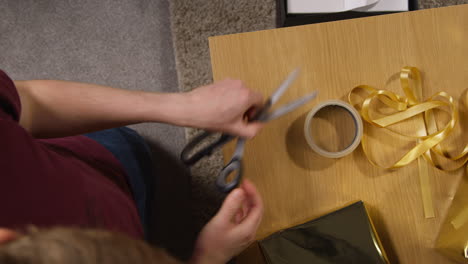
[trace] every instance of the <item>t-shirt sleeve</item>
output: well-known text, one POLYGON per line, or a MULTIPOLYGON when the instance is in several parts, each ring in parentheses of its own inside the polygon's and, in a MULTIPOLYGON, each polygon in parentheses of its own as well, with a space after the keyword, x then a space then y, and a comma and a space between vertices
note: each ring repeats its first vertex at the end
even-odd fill
POLYGON ((0 70, 0 227, 20 229, 32 224, 38 227, 67 226, 102 228, 125 233, 136 238, 141 238, 143 233, 137 209, 125 181, 125 173, 121 165, 115 157, 99 143, 83 136, 75 136, 62 138, 36 139, 27 131, 18 124, 21 109, 20 98, 14 83, 9 76, 0 70), (123 183, 112 183, 113 179, 123 183))
POLYGON ((0 119, 8 119, 13 120, 18 122, 20 117, 21 105, 19 96, 16 87, 11 79, 4 71, 0 70, 0 119))

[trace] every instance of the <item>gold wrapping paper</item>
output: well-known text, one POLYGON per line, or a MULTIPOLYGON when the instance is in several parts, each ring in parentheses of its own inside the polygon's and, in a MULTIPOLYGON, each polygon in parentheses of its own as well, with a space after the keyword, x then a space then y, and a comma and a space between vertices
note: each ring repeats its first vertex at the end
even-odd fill
POLYGON ((389 262, 387 257, 371 219, 363 202, 359 201, 352 204, 320 217, 302 224, 282 230, 258 242, 267 263, 272 264, 295 263, 293 264, 310 263, 322 264, 341 263, 376 263, 385 264, 389 262))
POLYGON ((436 248, 442 253, 452 259, 460 263, 468 263, 468 167, 466 167, 466 171, 461 180, 456 194, 453 200, 445 220, 441 227, 439 236, 436 242, 436 248))

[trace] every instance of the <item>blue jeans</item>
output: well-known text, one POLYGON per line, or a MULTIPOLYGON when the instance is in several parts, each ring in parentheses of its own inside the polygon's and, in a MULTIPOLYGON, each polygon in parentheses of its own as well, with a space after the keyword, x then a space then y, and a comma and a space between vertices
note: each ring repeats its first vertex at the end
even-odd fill
POLYGON ((94 140, 102 145, 111 152, 122 165, 127 175, 127 179, 133 194, 136 205, 142 224, 146 240, 148 238, 149 233, 150 213, 149 209, 153 198, 154 183, 153 172, 153 161, 151 156, 151 152, 149 147, 142 137, 135 131, 126 127, 121 127, 85 134, 85 136, 94 140))

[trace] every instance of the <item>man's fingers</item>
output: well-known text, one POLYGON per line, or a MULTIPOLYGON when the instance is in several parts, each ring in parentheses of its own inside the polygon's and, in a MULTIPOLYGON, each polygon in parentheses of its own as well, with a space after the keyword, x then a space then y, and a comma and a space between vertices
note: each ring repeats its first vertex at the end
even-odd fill
POLYGON ((246 112, 244 115, 244 120, 248 121, 253 119, 256 115, 258 112, 260 108, 256 107, 250 107, 246 112))
POLYGON ((243 231, 248 233, 256 231, 261 221, 263 214, 263 203, 261 197, 259 193, 253 184, 248 180, 244 180, 241 187, 245 191, 246 197, 246 201, 249 205, 249 210, 247 215, 239 226, 243 231))
POLYGON ((223 221, 227 222, 231 221, 241 207, 246 198, 245 191, 239 188, 237 188, 232 191, 229 194, 224 201, 221 207, 221 208, 216 216, 217 217, 223 221))
POLYGON ((245 216, 246 215, 245 208, 243 205, 242 208, 238 210, 234 218, 234 223, 237 224, 241 223, 245 216))
POLYGON ((248 139, 251 139, 256 136, 259 132, 264 126, 264 124, 259 122, 253 122, 249 123, 241 122, 235 127, 235 134, 248 139))
POLYGON ((250 203, 250 207, 256 206, 262 209, 262 213, 263 211, 263 202, 260 194, 255 186, 250 180, 246 179, 242 182, 241 188, 244 190, 247 199, 250 203))
POLYGON ((255 107, 255 108, 259 108, 263 106, 264 102, 263 96, 262 94, 258 92, 252 91, 249 96, 247 104, 248 104, 248 108, 255 107))

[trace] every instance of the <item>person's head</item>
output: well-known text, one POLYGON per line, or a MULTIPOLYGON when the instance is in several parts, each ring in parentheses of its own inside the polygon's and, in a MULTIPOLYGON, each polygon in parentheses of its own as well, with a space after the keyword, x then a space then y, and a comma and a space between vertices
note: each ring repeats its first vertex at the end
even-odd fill
POLYGON ((25 233, 19 233, 12 230, 0 228, 0 263, 5 264, 52 264, 65 263, 69 264, 80 263, 93 264, 148 263, 180 263, 171 257, 163 250, 154 248, 142 241, 136 240, 120 234, 100 230, 90 229, 66 228, 59 228, 43 229, 29 228, 25 233))

